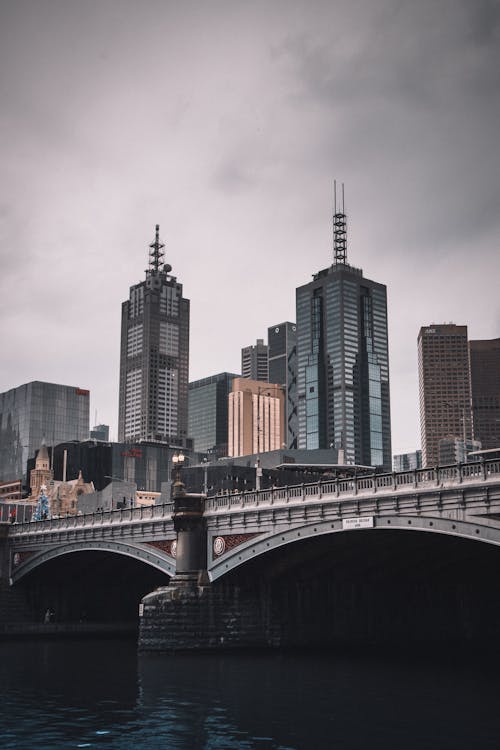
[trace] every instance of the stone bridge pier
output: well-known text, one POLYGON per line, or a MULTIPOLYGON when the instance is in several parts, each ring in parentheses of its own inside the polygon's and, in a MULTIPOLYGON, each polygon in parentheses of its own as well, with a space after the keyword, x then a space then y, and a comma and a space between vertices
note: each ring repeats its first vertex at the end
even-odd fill
POLYGON ((178 479, 174 485, 174 503, 173 520, 177 538, 173 551, 176 557, 176 570, 168 585, 160 587, 143 598, 140 606, 139 651, 201 650, 268 645, 260 617, 251 598, 243 598, 238 587, 233 584, 212 584, 209 580, 207 569, 207 533, 204 512, 204 495, 186 492, 183 483, 178 479))

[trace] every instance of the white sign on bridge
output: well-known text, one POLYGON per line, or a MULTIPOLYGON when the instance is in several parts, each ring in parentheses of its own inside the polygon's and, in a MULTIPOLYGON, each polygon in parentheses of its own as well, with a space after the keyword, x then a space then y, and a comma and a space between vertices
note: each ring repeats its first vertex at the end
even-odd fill
POLYGON ((367 517, 356 517, 343 519, 342 524, 343 530, 347 530, 363 528, 369 528, 374 527, 374 518, 366 516, 367 517))

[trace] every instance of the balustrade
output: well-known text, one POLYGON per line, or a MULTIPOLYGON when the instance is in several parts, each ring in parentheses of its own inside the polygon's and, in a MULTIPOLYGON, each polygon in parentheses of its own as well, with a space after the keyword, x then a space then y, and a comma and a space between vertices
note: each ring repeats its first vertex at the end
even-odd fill
MULTIPOLYGON (((500 476, 500 459, 494 459, 475 463, 413 470, 405 472, 364 476, 341 479, 328 479, 318 482, 232 494, 226 493, 205 499, 205 508, 208 513, 243 508, 262 507, 304 502, 316 499, 323 501, 329 497, 338 499, 342 502, 354 496, 376 493, 380 490, 384 490, 389 494, 402 487, 410 489, 436 487, 446 481, 447 487, 466 481, 483 481, 496 476, 500 476)), ((9 535, 16 536, 30 534, 45 534, 46 532, 96 526, 107 526, 117 524, 140 524, 146 520, 163 519, 171 520, 173 507, 172 502, 163 505, 145 506, 115 510, 12 524, 9 529, 9 535)))

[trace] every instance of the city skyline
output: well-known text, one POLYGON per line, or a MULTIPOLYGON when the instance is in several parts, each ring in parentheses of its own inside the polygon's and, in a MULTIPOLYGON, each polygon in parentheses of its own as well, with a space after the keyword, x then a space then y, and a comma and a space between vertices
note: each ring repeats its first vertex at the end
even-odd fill
POLYGON ((5 176, 0 200, 2 281, 0 287, 1 393, 32 381, 77 384, 91 392, 91 419, 111 425, 111 438, 117 437, 120 307, 130 286, 143 276, 144 248, 158 223, 168 256, 191 304, 190 381, 239 370, 241 348, 263 337, 274 321, 295 321, 295 290, 332 262, 333 178, 345 181, 349 257, 367 276, 387 284, 393 454, 419 448, 417 337, 420 326, 450 322, 468 326, 469 339, 494 339, 500 335, 500 304, 497 294, 500 175, 496 130, 500 106, 499 11, 492 2, 429 2, 329 3, 215 3, 208 9, 199 4, 120 3, 75 5, 49 0, 36 5, 21 0, 0 9, 0 74, 4 101, 2 154, 5 176))

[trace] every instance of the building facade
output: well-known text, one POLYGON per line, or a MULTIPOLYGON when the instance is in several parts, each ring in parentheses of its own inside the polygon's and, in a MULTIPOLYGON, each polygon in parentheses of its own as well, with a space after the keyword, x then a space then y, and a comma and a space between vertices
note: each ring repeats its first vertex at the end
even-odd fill
POLYGON ((145 280, 131 287, 128 299, 122 305, 119 408, 119 442, 147 440, 184 445, 187 437, 189 344, 189 301, 183 297, 182 285, 170 274, 172 267, 163 263, 164 255, 157 224, 155 240, 150 244, 149 264, 145 280))
POLYGON ((393 457, 393 471, 398 472, 408 471, 422 467, 422 450, 415 450, 417 451, 395 455, 393 457))
POLYGON ((96 440, 100 440, 105 442, 109 442, 109 426, 104 424, 100 424, 95 426, 90 432, 90 439, 96 440))
POLYGON ((242 377, 257 381, 269 382, 268 361, 268 346, 264 343, 263 339, 257 339, 256 344, 241 349, 241 373, 242 377))
POLYGON ((470 351, 471 391, 473 416, 474 436, 480 442, 483 449, 489 449, 500 448, 500 338, 489 340, 473 340, 469 341, 470 351))
POLYGON ((86 440, 89 434, 89 391, 78 387, 34 381, 0 394, 0 481, 9 481, 21 478, 25 487, 28 483, 27 468, 28 459, 34 456, 44 440, 49 444, 69 440, 86 440))
POLYGON ((193 442, 193 447, 196 452, 206 453, 216 457, 226 456, 228 451, 228 398, 232 388, 233 379, 240 377, 240 375, 224 372, 189 383, 188 402, 188 433, 193 442))
POLYGON ((418 337, 419 400, 420 404, 420 421, 423 467, 439 465, 439 442, 445 438, 462 438, 465 443, 472 438, 471 398, 468 337, 467 326, 462 326, 451 324, 435 324, 421 328, 418 337))
POLYGON ((284 388, 279 384, 266 383, 245 378, 234 378, 232 386, 232 391, 229 395, 228 422, 228 456, 232 457, 264 452, 279 449, 283 446, 285 435, 285 399, 284 388))
POLYGON ((310 449, 334 447, 343 449, 346 463, 379 466, 391 471, 391 445, 388 337, 387 322, 387 298, 385 285, 366 279, 362 271, 346 263, 346 234, 345 213, 336 211, 334 217, 334 264, 314 275, 313 280, 296 290, 297 332, 297 359, 298 447, 310 449))
MULTIPOLYGON (((176 449, 165 444, 141 442, 135 443, 122 443, 87 440, 82 442, 66 442, 54 447, 54 466, 53 475, 55 480, 72 480, 78 477, 80 470, 87 482, 92 481, 97 491, 103 490, 111 481, 118 482, 123 481, 135 484, 138 490, 150 492, 160 492, 163 484, 169 482, 172 466, 172 456, 176 453, 176 449)), ((183 449, 187 457, 191 459, 191 452, 183 449)))
POLYGON ((296 323, 285 322, 268 328, 268 356, 269 382, 283 384, 285 388, 285 415, 286 435, 285 442, 287 448, 293 449, 297 448, 298 432, 297 391, 297 340, 296 323))
POLYGON ((461 463, 468 463, 474 460, 478 460, 475 454, 481 449, 481 444, 479 441, 469 438, 465 440, 461 437, 446 437, 439 440, 438 449, 438 465, 443 466, 461 463))

